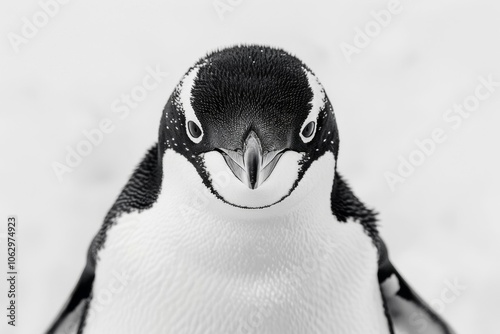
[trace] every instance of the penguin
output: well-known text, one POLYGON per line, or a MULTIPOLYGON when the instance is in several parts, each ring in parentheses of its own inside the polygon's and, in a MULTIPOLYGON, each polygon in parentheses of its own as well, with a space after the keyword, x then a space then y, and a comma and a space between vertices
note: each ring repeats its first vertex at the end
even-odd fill
POLYGON ((147 152, 107 214, 87 253, 87 263, 69 300, 46 333, 187 333, 258 333, 262 334, 353 333, 453 333, 452 329, 414 291, 390 262, 387 249, 378 232, 377 214, 359 200, 337 170, 339 134, 332 104, 318 78, 300 59, 282 49, 257 45, 238 45, 209 53, 190 68, 175 88, 162 112, 157 143, 147 152))

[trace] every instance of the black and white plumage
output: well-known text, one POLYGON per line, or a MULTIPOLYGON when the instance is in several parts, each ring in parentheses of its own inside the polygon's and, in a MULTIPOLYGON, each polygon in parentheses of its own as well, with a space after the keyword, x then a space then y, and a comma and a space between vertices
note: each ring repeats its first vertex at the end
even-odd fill
POLYGON ((189 69, 169 99, 161 117, 158 143, 148 151, 106 217, 103 225, 89 248, 87 265, 67 304, 48 333, 396 333, 453 333, 446 324, 415 294, 389 261, 387 250, 377 231, 376 215, 357 198, 336 170, 339 145, 338 131, 332 106, 318 79, 306 65, 283 50, 259 46, 238 46, 209 54, 189 69), (104 303, 100 295, 118 273, 124 278, 122 284, 104 303))

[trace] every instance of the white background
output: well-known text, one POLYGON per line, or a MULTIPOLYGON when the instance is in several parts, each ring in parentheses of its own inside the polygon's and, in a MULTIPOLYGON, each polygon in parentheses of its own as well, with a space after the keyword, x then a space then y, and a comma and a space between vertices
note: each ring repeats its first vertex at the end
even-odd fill
MULTIPOLYGON (((241 43, 260 43, 284 48, 298 56, 317 73, 334 105, 341 136, 339 169, 363 201, 380 212, 381 231, 395 264, 415 289, 437 308, 459 333, 497 333, 500 310, 500 248, 499 191, 500 87, 454 130, 442 117, 447 110, 473 94, 481 76, 500 80, 499 5, 487 0, 401 0, 402 12, 392 16, 392 21, 348 62, 339 46, 344 42, 352 45, 357 29, 374 20, 370 13, 387 8, 388 1, 293 1, 243 0, 220 18, 211 0, 190 1, 138 0, 73 0, 59 7, 57 14, 16 52, 8 38, 10 32, 21 35, 24 16, 29 20, 42 9, 36 0, 11 2, 3 1, 0 6, 0 210, 1 232, 5 232, 7 214, 19 216, 19 324, 12 333, 38 333, 46 329, 67 298, 84 265, 87 247, 135 166, 156 139, 161 111, 178 79, 199 57, 216 48, 241 43), (400 155, 407 158, 417 147, 414 141, 429 138, 434 128, 442 128, 448 136, 413 174, 392 192, 383 174, 396 171, 400 155), (96 128, 103 118, 111 119, 115 127, 73 172, 65 174, 59 183, 51 164, 65 161, 68 146, 74 148, 84 138, 82 131, 96 128), (169 76, 122 120, 112 111, 111 103, 142 83, 148 66, 169 72, 169 76), (444 303, 441 297, 447 282, 456 280, 467 287, 457 294, 446 293, 455 300, 444 303)), ((0 239, 2 273, 5 267, 5 241, 0 239)), ((0 295, 5 306, 6 284, 1 274, 0 295)), ((2 310, 0 332, 6 333, 6 318, 2 310)))

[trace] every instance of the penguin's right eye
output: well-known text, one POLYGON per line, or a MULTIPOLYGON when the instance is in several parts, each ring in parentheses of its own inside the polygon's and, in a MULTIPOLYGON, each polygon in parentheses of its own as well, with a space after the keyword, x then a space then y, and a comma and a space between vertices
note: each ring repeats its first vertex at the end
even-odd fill
POLYGON ((188 124, 188 130, 193 138, 198 138, 200 137, 202 133, 201 130, 195 122, 191 121, 189 121, 188 124))

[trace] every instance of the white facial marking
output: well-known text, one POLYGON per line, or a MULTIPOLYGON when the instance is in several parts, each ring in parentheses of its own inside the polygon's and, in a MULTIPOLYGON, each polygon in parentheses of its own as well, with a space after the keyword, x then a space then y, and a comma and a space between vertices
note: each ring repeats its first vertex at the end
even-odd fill
POLYGON ((194 143, 198 143, 202 140, 204 133, 203 128, 195 113, 195 112, 191 104, 191 92, 196 78, 199 70, 202 65, 198 65, 185 75, 178 88, 179 91, 177 104, 181 106, 184 113, 185 119, 185 130, 188 136, 194 143), (194 122, 198 126, 201 131, 201 135, 196 138, 192 136, 189 130, 188 125, 190 121, 194 122))
POLYGON ((223 174, 227 175, 228 183, 222 185, 216 182, 211 182, 214 189, 229 203, 240 206, 253 208, 267 206, 275 203, 288 195, 295 181, 297 180, 300 167, 299 162, 302 158, 304 154, 291 151, 288 151, 283 154, 268 179, 256 189, 251 189, 237 178, 230 169, 220 153, 212 151, 204 154, 205 166, 210 176, 223 174))
POLYGON ((323 88, 316 76, 315 76, 304 67, 304 71, 307 77, 310 89, 312 90, 313 96, 311 103, 313 104, 310 111, 300 130, 300 136, 303 142, 306 143, 310 142, 313 139, 316 132, 318 116, 321 110, 323 110, 325 104, 326 96, 323 88), (313 134, 308 137, 304 137, 302 133, 304 129, 310 122, 315 122, 315 129, 313 134))

